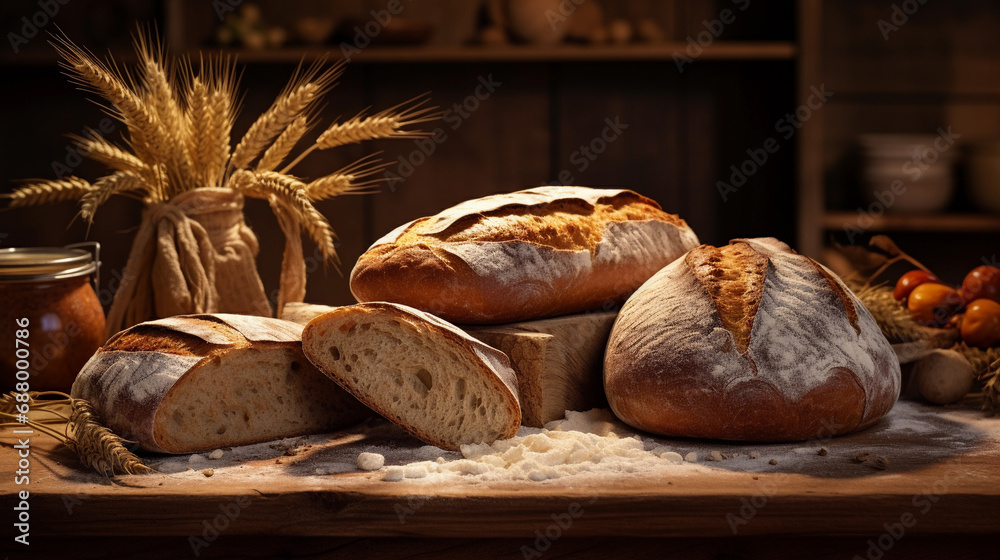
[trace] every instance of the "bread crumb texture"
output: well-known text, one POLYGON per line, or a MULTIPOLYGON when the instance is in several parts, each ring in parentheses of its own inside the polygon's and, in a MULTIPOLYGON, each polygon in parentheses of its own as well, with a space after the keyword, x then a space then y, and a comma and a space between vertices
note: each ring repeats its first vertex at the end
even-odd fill
POLYGON ((340 308, 313 320, 304 332, 304 350, 312 362, 338 383, 377 412, 407 429, 417 437, 429 443, 456 450, 461 443, 491 441, 514 434, 521 420, 516 393, 516 378, 506 356, 436 317, 402 305, 383 303, 372 303, 340 308))

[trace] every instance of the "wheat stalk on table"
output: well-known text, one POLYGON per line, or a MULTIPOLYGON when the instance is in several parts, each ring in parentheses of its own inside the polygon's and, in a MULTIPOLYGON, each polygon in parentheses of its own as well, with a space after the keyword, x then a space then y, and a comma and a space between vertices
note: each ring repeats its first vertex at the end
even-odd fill
POLYGON ((73 451, 81 463, 108 477, 126 474, 141 474, 155 472, 125 446, 125 441, 103 425, 88 401, 74 398, 64 393, 54 391, 44 392, 28 392, 28 401, 22 402, 18 397, 19 393, 10 392, 0 397, 0 418, 5 420, 0 426, 9 427, 28 427, 55 438, 73 451), (29 419, 19 418, 18 404, 27 406, 29 419))

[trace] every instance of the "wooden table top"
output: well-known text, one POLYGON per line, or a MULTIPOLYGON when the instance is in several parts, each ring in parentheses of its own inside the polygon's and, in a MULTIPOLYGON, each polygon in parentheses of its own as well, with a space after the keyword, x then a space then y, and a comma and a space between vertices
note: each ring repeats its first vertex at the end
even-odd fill
MULTIPOLYGON (((886 420, 864 433, 792 445, 733 445, 664 439, 679 452, 742 452, 739 459, 665 466, 661 469, 613 476, 579 475, 540 482, 506 480, 482 481, 466 476, 382 482, 382 473, 352 470, 338 474, 315 474, 318 467, 346 464, 359 453, 375 445, 389 449, 387 465, 405 463, 422 446, 394 427, 377 421, 342 433, 299 439, 296 456, 260 443, 248 457, 244 447, 228 451, 220 461, 183 456, 150 458, 153 465, 172 474, 124 476, 113 482, 80 467, 71 453, 37 432, 30 440, 30 485, 16 485, 11 474, 0 482, 5 503, 14 504, 17 491, 29 489, 32 536, 200 535, 206 522, 224 526, 228 535, 472 537, 522 537, 572 519, 565 531, 581 537, 618 536, 696 537, 762 535, 878 535, 896 524, 904 524, 908 534, 984 534, 1000 532, 1000 418, 987 418, 972 405, 945 409, 900 401, 886 420), (885 471, 851 460, 860 450, 888 460, 885 471), (201 471, 211 466, 215 474, 207 478, 201 471), (749 460, 749 449, 761 455, 749 460)), ((0 460, 5 472, 12 473, 17 461, 11 431, 6 430, 0 460)))

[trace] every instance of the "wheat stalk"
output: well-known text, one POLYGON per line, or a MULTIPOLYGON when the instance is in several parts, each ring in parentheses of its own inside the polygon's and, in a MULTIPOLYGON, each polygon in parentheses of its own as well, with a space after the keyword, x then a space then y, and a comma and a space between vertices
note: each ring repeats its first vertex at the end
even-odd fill
POLYGON ((271 107, 254 122, 234 150, 230 163, 230 169, 244 169, 293 121, 308 110, 312 104, 326 93, 343 70, 343 61, 324 71, 320 70, 323 60, 303 72, 297 71, 288 88, 280 94, 271 107))
POLYGON ((307 117, 300 115, 281 133, 275 141, 265 152, 259 161, 256 167, 256 171, 273 171, 280 165, 310 127, 307 117))
POLYGON ((197 187, 187 141, 188 135, 187 122, 174 93, 175 89, 173 75, 166 70, 162 48, 159 43, 145 40, 145 34, 138 34, 135 43, 135 49, 139 57, 139 68, 144 86, 141 99, 154 119, 154 128, 157 133, 149 135, 151 155, 165 164, 167 175, 165 198, 169 199, 177 194, 197 187))
POLYGON ((367 109, 362 111, 347 121, 333 124, 320 134, 315 143, 302 153, 281 171, 286 173, 315 150, 323 150, 354 143, 380 139, 390 139, 417 138, 431 136, 429 132, 410 130, 406 127, 435 120, 441 116, 436 107, 425 107, 430 99, 424 94, 370 116, 365 116, 367 109))
POLYGON ((187 82, 188 109, 185 115, 188 131, 188 149, 201 186, 220 187, 230 155, 230 136, 235 114, 234 93, 235 85, 234 68, 231 58, 220 58, 215 60, 202 61, 199 71, 199 76, 189 78, 187 82))
POLYGON ((123 440, 101 424, 90 403, 81 399, 71 399, 73 411, 70 420, 72 435, 68 437, 65 443, 74 451, 84 464, 107 476, 114 477, 117 472, 123 474, 138 474, 155 472, 155 470, 143 464, 141 460, 123 445, 123 440))
MULTIPOLYGON (((52 391, 48 392, 37 392, 31 391, 28 402, 32 418, 27 422, 4 422, 4 426, 28 426, 56 439, 72 450, 83 464, 108 477, 113 477, 119 474, 138 474, 155 472, 124 446, 123 440, 101 424, 90 403, 82 399, 76 399, 64 393, 52 391), (56 429, 52 425, 63 425, 63 431, 56 429), (53 396, 62 398, 54 400, 41 398, 53 396), (44 415, 38 420, 37 415, 44 415)), ((0 397, 0 417, 16 420, 17 393, 12 392, 0 397)))
POLYGON ((149 106, 153 115, 165 126, 174 126, 182 121, 183 113, 174 93, 175 89, 174 84, 173 73, 168 71, 164 58, 161 44, 154 41, 148 41, 145 34, 137 34, 135 41, 135 50, 139 58, 139 67, 143 83, 145 87, 141 98, 144 103, 149 106))
MULTIPOLYGON (((63 37, 54 37, 52 44, 61 58, 60 64, 64 69, 72 82, 78 85, 81 89, 98 94, 111 104, 110 111, 113 116, 125 124, 129 132, 129 142, 138 157, 145 162, 156 161, 149 145, 156 132, 155 119, 148 111, 141 99, 127 84, 118 71, 110 69, 90 54, 63 37)), ((161 185, 157 184, 157 190, 162 190, 161 185)), ((162 198, 162 193, 157 197, 162 198)))
POLYGON ((1 195, 11 201, 8 207, 13 208, 55 203, 72 200, 80 200, 91 188, 89 181, 73 176, 61 180, 45 180, 35 183, 27 184, 15 190, 9 194, 1 195))
POLYGON ((60 64, 70 77, 71 82, 76 84, 82 89, 96 93, 111 103, 113 110, 123 119, 131 119, 143 112, 142 101, 136 93, 127 86, 122 76, 116 71, 112 70, 89 53, 62 37, 56 36, 52 43, 61 59, 60 64))
POLYGON ((991 411, 995 413, 1000 409, 1000 357, 997 357, 978 378, 984 385, 984 399, 983 408, 991 411))
POLYGON ((95 131, 88 130, 89 137, 74 135, 69 136, 73 141, 75 146, 86 156, 105 165, 114 170, 131 172, 140 175, 145 175, 150 171, 147 165, 133 154, 110 142, 95 131))
POLYGON ((348 144, 378 139, 397 138, 413 138, 429 136, 429 132, 408 130, 405 127, 434 120, 439 116, 433 107, 424 107, 430 100, 423 95, 370 116, 365 116, 365 110, 345 122, 333 124, 317 138, 316 145, 317 149, 328 149, 348 144))
POLYGON ((983 393, 984 397, 983 408, 995 412, 1000 410, 1000 347, 993 347, 985 349, 970 346, 960 341, 952 348, 963 355, 971 364, 977 379, 983 386, 983 393))
POLYGON ((274 195, 280 202, 286 204, 294 210, 300 219, 303 228, 316 244, 324 258, 332 260, 335 266, 339 266, 339 260, 337 256, 334 241, 336 237, 334 232, 326 219, 312 204, 309 200, 306 191, 306 185, 296 178, 276 172, 254 172, 251 186, 244 191, 250 196, 261 198, 267 198, 274 195))
POLYGON ((378 158, 378 154, 373 154, 362 158, 331 174, 317 179, 306 185, 306 194, 311 201, 318 201, 346 194, 367 194, 375 191, 374 186, 388 179, 382 178, 364 180, 383 170, 391 164, 381 162, 378 158))
POLYGON ((984 348, 979 348, 960 342, 954 346, 954 350, 963 355, 970 363, 978 381, 983 384, 983 408, 995 412, 1000 411, 1000 347, 984 348))
POLYGON ((232 117, 229 100, 226 92, 212 89, 198 78, 195 78, 189 96, 189 106, 185 118, 188 123, 188 150, 192 157, 194 167, 198 176, 199 186, 212 187, 219 187, 229 155, 229 134, 232 124, 232 117))
POLYGON ((92 185, 91 189, 81 198, 81 207, 80 214, 88 223, 92 223, 97 208, 115 194, 119 194, 124 192, 144 190, 145 185, 141 177, 133 172, 125 171, 119 171, 101 179, 92 185))

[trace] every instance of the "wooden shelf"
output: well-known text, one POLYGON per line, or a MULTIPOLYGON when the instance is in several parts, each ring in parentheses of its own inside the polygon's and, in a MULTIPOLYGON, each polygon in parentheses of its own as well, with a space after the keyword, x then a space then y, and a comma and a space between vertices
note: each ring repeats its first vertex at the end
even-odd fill
MULTIPOLYGON (((548 47, 524 46, 485 47, 481 46, 425 46, 403 47, 370 47, 353 56, 352 60, 364 63, 443 63, 466 62, 579 62, 608 60, 613 61, 672 61, 675 53, 685 55, 686 43, 672 42, 654 45, 594 46, 561 45, 548 47)), ((725 42, 719 41, 705 49, 696 60, 789 60, 795 57, 795 45, 790 42, 725 42)), ((296 63, 303 59, 309 60, 328 53, 333 59, 342 56, 340 47, 333 45, 323 48, 284 49, 273 51, 229 51, 237 54, 240 61, 254 63, 296 63)))
MULTIPOLYGON (((371 64, 404 63, 520 62, 530 63, 608 61, 673 61, 675 53, 686 56, 687 42, 669 42, 654 45, 596 46, 564 45, 546 47, 534 46, 505 46, 501 47, 457 46, 370 47, 352 56, 352 61, 371 64)), ((706 48, 695 60, 793 60, 796 54, 796 48, 793 42, 733 42, 719 41, 706 48)), ((236 55, 240 63, 296 64, 303 60, 311 61, 327 54, 333 61, 342 57, 341 48, 335 44, 322 47, 287 48, 275 50, 207 49, 189 49, 186 54, 193 55, 222 53, 236 55)), ((19 66, 56 64, 57 58, 54 51, 34 51, 0 57, 0 65, 19 66)), ((120 60, 120 54, 116 54, 116 60, 120 60)))
MULTIPOLYGON (((938 215, 884 215, 880 217, 872 217, 873 223, 867 230, 872 231, 915 231, 964 233, 975 232, 1000 232, 1000 215, 974 214, 940 214, 938 215)), ((842 230, 845 224, 857 226, 858 220, 857 213, 844 212, 826 213, 823 218, 823 227, 828 230, 842 230)))

